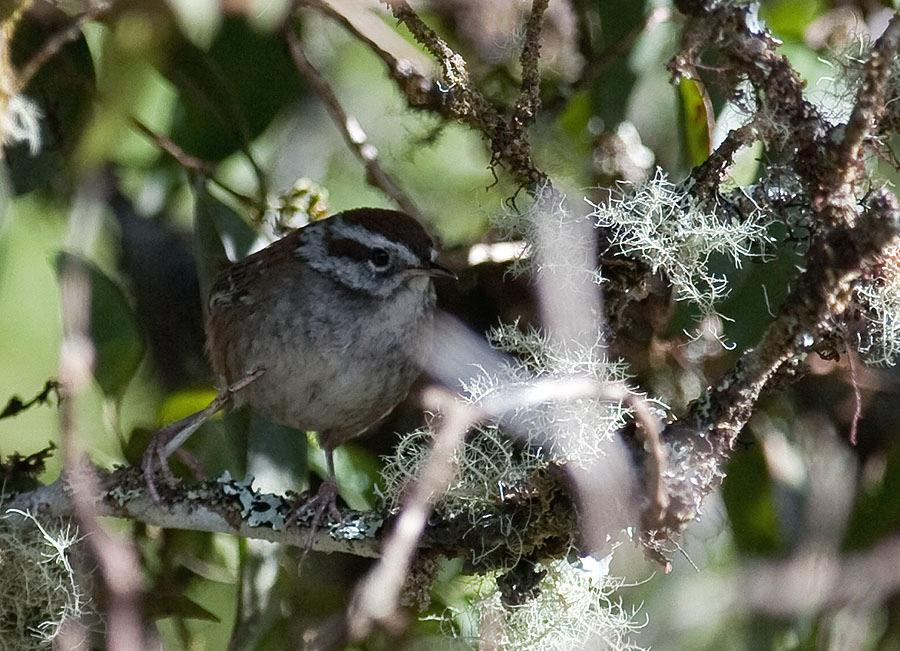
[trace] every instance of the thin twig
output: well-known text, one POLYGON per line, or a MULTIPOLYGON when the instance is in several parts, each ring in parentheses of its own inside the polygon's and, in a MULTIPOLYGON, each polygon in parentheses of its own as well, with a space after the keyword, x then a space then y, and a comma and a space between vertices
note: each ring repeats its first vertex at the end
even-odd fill
POLYGON ((407 59, 399 59, 360 29, 356 23, 330 3, 323 0, 304 0, 303 4, 313 8, 337 22, 357 39, 368 47, 384 64, 388 74, 404 95, 410 107, 434 111, 446 117, 454 117, 446 112, 447 104, 447 91, 442 89, 434 80, 419 72, 413 62, 407 59))
POLYGON ((820 207, 820 212, 829 225, 852 225, 855 215, 856 198, 859 176, 862 171, 862 155, 865 142, 877 127, 877 122, 885 107, 885 92, 893 63, 900 45, 900 12, 896 12, 884 32, 874 45, 865 68, 865 75, 857 96, 853 111, 844 129, 844 137, 840 144, 833 168, 833 178, 814 200, 814 207, 820 207))
MULTIPOLYGON (((422 401, 427 410, 443 414, 443 420, 435 432, 433 445, 427 456, 417 479, 407 490, 400 513, 382 548, 382 557, 358 585, 348 610, 346 622, 350 639, 362 639, 369 634, 374 624, 379 623, 396 630, 400 623, 397 617, 400 593, 434 505, 450 484, 457 469, 454 459, 470 428, 487 419, 501 420, 504 415, 516 410, 556 402, 572 401, 586 398, 617 401, 630 400, 636 406, 635 417, 641 424, 650 439, 655 436, 658 445, 660 424, 639 397, 628 398, 629 392, 623 386, 580 378, 538 380, 526 386, 518 386, 499 391, 477 405, 461 402, 458 397, 443 390, 433 389, 425 394, 422 401)), ((664 457, 660 446, 657 462, 661 477, 665 469, 664 457)), ((659 503, 664 507, 666 500, 663 486, 659 503)))
POLYGON ((400 209, 420 221, 424 221, 422 214, 410 197, 404 192, 396 179, 382 168, 378 156, 378 149, 369 142, 365 132, 355 118, 347 114, 329 83, 309 61, 296 35, 289 25, 284 31, 284 37, 297 70, 305 77, 321 100, 330 116, 339 129, 348 146, 364 166, 368 183, 382 191, 397 204, 400 209))
POLYGON ((87 23, 100 17, 111 7, 112 2, 91 2, 88 10, 81 14, 68 26, 47 39, 41 48, 23 65, 16 78, 15 92, 21 92, 27 87, 39 70, 67 44, 76 40, 81 36, 81 30, 87 23))
POLYGON ((218 179, 213 172, 213 164, 188 153, 166 135, 156 132, 133 115, 129 120, 135 129, 150 140, 159 149, 170 157, 191 175, 199 175, 215 185, 246 207, 255 211, 263 209, 258 201, 230 187, 218 179))

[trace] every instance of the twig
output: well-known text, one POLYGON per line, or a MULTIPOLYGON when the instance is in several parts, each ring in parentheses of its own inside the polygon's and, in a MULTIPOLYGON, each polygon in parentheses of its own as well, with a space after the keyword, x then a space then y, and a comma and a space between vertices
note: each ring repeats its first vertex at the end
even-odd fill
POLYGON ((533 122, 540 107, 540 72, 539 68, 540 54, 540 41, 544 15, 550 0, 533 0, 530 14, 525 26, 525 33, 524 42, 520 56, 520 62, 522 79, 520 93, 514 111, 514 121, 523 128, 533 122))
POLYGON ((413 62, 406 59, 399 59, 364 32, 346 15, 324 0, 304 0, 302 4, 314 8, 337 22, 357 39, 368 47, 385 65, 388 75, 399 88, 412 108, 427 109, 452 118, 446 111, 447 91, 441 89, 440 85, 417 70, 413 62))
POLYGON ((12 417, 24 411, 37 404, 48 404, 50 399, 50 394, 54 392, 59 403, 59 384, 56 380, 50 379, 45 382, 43 389, 31 399, 27 401, 22 401, 16 394, 8 400, 7 404, 0 413, 0 419, 12 417))
POLYGON ((862 164, 863 145, 877 126, 877 122, 885 107, 885 91, 893 62, 900 46, 900 12, 896 12, 885 31, 874 45, 866 66, 865 76, 859 90, 854 108, 844 130, 844 135, 834 162, 832 179, 813 200, 813 205, 830 225, 852 225, 855 219, 856 195, 862 164))
MULTIPOLYGON (((405 0, 382 0, 389 6, 395 17, 403 23, 412 34, 438 61, 442 67, 446 84, 447 98, 440 113, 463 121, 481 132, 490 143, 492 156, 492 166, 498 163, 505 167, 518 183, 533 196, 544 192, 557 197, 548 175, 534 164, 532 149, 525 130, 526 123, 518 119, 517 111, 502 112, 490 103, 480 91, 472 85, 467 65, 463 57, 457 53, 421 19, 405 0)), ((527 31, 529 37, 522 48, 529 53, 523 53, 523 79, 527 87, 522 90, 525 97, 534 98, 539 50, 538 42, 542 21, 544 2, 540 0, 534 5, 527 31)), ((536 107, 529 98, 523 106, 523 116, 529 123, 533 116, 524 115, 536 107)))
POLYGON ((777 374, 798 365, 803 356, 812 349, 821 333, 830 329, 831 318, 845 311, 850 302, 852 283, 860 274, 865 262, 895 242, 900 232, 900 208, 895 197, 885 189, 874 195, 854 228, 837 229, 813 244, 806 258, 806 271, 799 276, 776 319, 767 329, 759 345, 744 354, 731 372, 692 405, 685 416, 665 429, 663 439, 669 447, 680 452, 669 455, 679 463, 665 479, 670 503, 664 522, 655 535, 657 546, 662 554, 665 543, 674 539, 688 523, 698 516, 703 499, 724 478, 724 466, 730 455, 738 434, 748 420, 759 396, 777 374))
POLYGON ((393 629, 399 628, 395 618, 403 585, 433 506, 449 485, 455 473, 453 459, 464 441, 467 430, 482 417, 482 411, 458 401, 454 395, 439 391, 432 391, 423 398, 424 403, 443 414, 443 421, 435 432, 434 444, 425 461, 419 477, 407 493, 399 516, 384 546, 381 559, 357 586, 347 615, 347 626, 351 640, 361 640, 369 634, 374 623, 386 624, 393 629))
POLYGON ((215 177, 212 164, 188 153, 170 138, 164 134, 158 133, 137 118, 132 116, 129 120, 135 129, 150 140, 154 145, 171 158, 190 174, 203 177, 231 196, 244 206, 255 211, 263 209, 258 201, 233 189, 215 177))
POLYGON ((81 35, 81 31, 85 24, 98 18, 112 6, 111 2, 98 1, 89 3, 89 8, 81 14, 68 26, 47 39, 41 48, 23 65, 16 78, 15 85, 16 93, 22 92, 29 84, 42 67, 62 49, 65 45, 78 39, 81 35))
POLYGON ((401 188, 396 179, 382 168, 379 161, 377 148, 368 141, 367 135, 355 118, 347 114, 330 85, 317 69, 310 63, 295 33, 289 25, 284 29, 284 37, 288 45, 291 56, 298 71, 305 77, 321 100, 332 119, 338 127, 346 143, 364 166, 366 171, 366 179, 369 184, 381 190, 396 203, 400 209, 417 219, 423 221, 422 214, 412 200, 401 188))
MULTIPOLYGON (((400 513, 390 533, 384 541, 381 559, 357 586, 347 614, 347 629, 351 639, 364 639, 377 622, 395 630, 401 622, 397 618, 400 592, 413 560, 415 552, 435 504, 452 480, 456 471, 455 456, 470 428, 486 419, 501 419, 503 415, 519 409, 554 402, 561 402, 589 398, 604 400, 629 400, 627 388, 616 384, 600 383, 587 379, 538 380, 529 385, 501 390, 477 405, 463 403, 457 397, 442 390, 433 390, 422 396, 425 408, 443 414, 443 420, 435 432, 434 443, 426 458, 419 476, 406 493, 400 513)), ((664 456, 658 443, 660 427, 654 416, 640 399, 633 395, 636 419, 641 423, 648 439, 656 438, 655 464, 661 478, 665 468, 664 456)), ((658 507, 664 510, 667 499, 661 483, 657 477, 653 483, 659 486, 658 507)))

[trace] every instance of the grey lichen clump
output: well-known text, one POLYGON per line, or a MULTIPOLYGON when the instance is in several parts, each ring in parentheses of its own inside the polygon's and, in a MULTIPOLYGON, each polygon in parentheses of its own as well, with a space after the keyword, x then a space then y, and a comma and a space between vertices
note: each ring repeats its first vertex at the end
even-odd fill
POLYGON ((887 250, 871 267, 870 272, 863 277, 856 287, 856 299, 861 307, 865 326, 865 330, 860 339, 859 349, 868 364, 876 366, 893 366, 900 355, 900 245, 895 245, 887 250))
POLYGON ((44 523, 25 512, 8 510, 0 521, 0 649, 22 651, 50 648, 64 626, 79 624, 80 619, 88 610, 88 601, 82 577, 73 569, 72 556, 80 539, 77 530, 71 523, 62 521, 44 523))
POLYGON ((744 259, 757 255, 756 248, 770 241, 767 231, 772 219, 763 210, 753 209, 741 219, 722 217, 716 206, 704 205, 691 194, 687 185, 671 183, 659 168, 654 177, 641 184, 630 187, 625 186, 604 204, 592 204, 596 226, 611 231, 611 254, 640 259, 655 273, 662 272, 673 286, 676 299, 690 302, 698 306, 703 315, 714 313, 714 305, 726 296, 729 290, 726 278, 710 271, 711 259, 716 255, 728 258, 735 268, 740 268, 744 259))
MULTIPOLYGON (((630 418, 630 411, 619 400, 583 399, 549 402, 513 410, 499 422, 486 422, 475 426, 453 461, 456 471, 453 481, 436 505, 436 511, 446 518, 466 517, 474 523, 529 485, 538 474, 545 473, 552 467, 575 463, 588 466, 605 453, 605 448, 630 418)), ((607 357, 606 349, 599 340, 590 346, 574 343, 562 345, 535 331, 521 332, 514 326, 502 326, 488 334, 494 349, 516 354, 496 369, 479 373, 463 387, 464 399, 474 406, 503 392, 529 388, 542 380, 587 378, 601 384, 612 382, 621 383, 627 379, 624 365, 607 357)), ((430 447, 433 431, 426 427, 403 437, 393 455, 387 458, 382 474, 383 492, 388 508, 397 508, 405 487, 417 476, 430 447)))
POLYGON ((489 628, 490 639, 482 639, 480 648, 499 648, 510 651, 541 649, 549 651, 568 651, 572 649, 605 649, 611 651, 636 651, 641 648, 633 644, 631 637, 640 625, 635 622, 637 611, 627 611, 612 595, 625 583, 620 579, 610 577, 607 572, 609 558, 597 561, 588 556, 576 565, 564 560, 551 562, 537 569, 545 572, 534 597, 516 605, 503 604, 499 593, 493 590, 475 602, 476 614, 481 621, 492 621, 498 624, 489 628))

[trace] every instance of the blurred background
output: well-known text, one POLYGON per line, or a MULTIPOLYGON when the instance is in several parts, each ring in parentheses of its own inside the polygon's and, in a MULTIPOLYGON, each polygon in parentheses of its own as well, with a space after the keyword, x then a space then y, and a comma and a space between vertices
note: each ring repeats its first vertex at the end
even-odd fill
MULTIPOLYGON (((59 252, 83 234, 66 232, 84 174, 98 170, 102 200, 87 254, 110 288, 93 308, 103 368, 91 392, 78 403, 79 423, 93 462, 105 467, 138 460, 153 429, 205 406, 215 393, 205 358, 194 224, 197 211, 204 210, 233 258, 265 239, 265 215, 286 203, 301 220, 360 206, 393 207, 386 196, 366 184, 364 171, 317 98, 295 69, 277 32, 288 8, 286 0, 154 0, 116 3, 93 18, 36 72, 22 92, 33 104, 38 139, 5 143, 0 216, 0 407, 16 394, 26 401, 56 375, 61 330, 55 260, 59 252), (189 175, 147 132, 169 139, 188 155, 209 163, 218 184, 193 194, 189 175)), ((739 568, 829 540, 848 552, 870 549, 900 526, 900 377, 895 368, 870 368, 838 360, 811 359, 806 378, 765 399, 741 439, 722 490, 706 502, 703 518, 689 529, 672 573, 664 575, 635 549, 619 547, 610 572, 627 580, 610 598, 637 612, 634 644, 657 649, 900 649, 900 595, 852 606, 772 618, 742 607, 739 568), (855 447, 848 440, 856 404, 852 370, 862 411, 855 447)), ((532 131, 536 159, 580 211, 583 197, 601 202, 618 181, 641 182, 660 167, 679 180, 697 163, 695 96, 672 84, 666 65, 678 48, 683 19, 665 0, 551 1, 543 44, 542 110, 532 131)), ((489 151, 476 131, 408 108, 376 57, 326 12, 306 9, 297 20, 306 52, 425 215, 461 282, 439 287, 440 303, 479 333, 502 322, 538 323, 529 281, 505 274, 508 260, 484 261, 475 245, 496 241, 490 220, 510 208, 516 188, 501 169, 491 170, 489 151)), ((167 648, 223 649, 230 643, 249 562, 271 569, 263 580, 276 605, 238 648, 299 647, 306 629, 339 610, 369 562, 339 555, 310 557, 297 577, 297 552, 217 534, 170 531, 112 521, 110 526, 132 531, 144 564, 147 607, 167 648)), ((802 259, 786 237, 772 262, 722 270, 733 287, 716 324, 733 350, 682 334, 697 315, 656 286, 639 305, 634 327, 616 345, 640 387, 665 401, 675 414, 758 340, 802 259)), ((851 100, 837 59, 884 28, 893 7, 890 1, 765 0, 759 14, 783 43, 781 50, 807 82, 807 96, 837 121, 846 117, 851 100)), ((324 470, 321 454, 305 434, 280 432, 242 412, 208 423, 188 444, 212 478, 226 469, 239 478, 249 471, 266 490, 301 489, 324 470)), ((523 19, 531 3, 517 1, 435 0, 415 3, 424 18, 466 57, 479 86, 499 103, 515 100, 523 19)), ((414 403, 401 405, 376 436, 338 450, 342 498, 355 509, 374 506, 381 456, 423 419, 414 403)), ((32 3, 0 56, 0 77, 18 69, 93 5, 69 1, 32 3)), ((463 609, 473 583, 452 560, 442 563, 429 608, 399 643, 402 649, 454 648, 432 616, 463 609)), ((384 47, 430 75, 437 67, 376 2, 334 0, 327 4, 384 47)), ((0 420, 0 454, 31 454, 58 440, 58 415, 51 402, 0 420)), ((714 143, 741 119, 740 110, 710 84, 714 143)), ((759 145, 741 153, 733 174, 738 184, 752 183, 764 153, 759 145)), ((897 180, 893 165, 874 163, 873 180, 897 180)), ((52 456, 42 479, 56 478, 61 460, 52 456)), ((399 647, 376 636, 365 648, 399 647)))

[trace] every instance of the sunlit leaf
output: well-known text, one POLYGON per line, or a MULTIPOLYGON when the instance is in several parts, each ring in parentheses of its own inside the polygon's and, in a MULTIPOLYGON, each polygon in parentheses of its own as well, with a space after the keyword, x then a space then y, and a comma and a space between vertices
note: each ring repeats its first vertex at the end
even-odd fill
POLYGON ((681 110, 682 126, 682 134, 687 161, 690 166, 695 166, 704 162, 709 156, 711 149, 711 137, 713 122, 711 102, 701 81, 683 77, 678 84, 681 110))
POLYGON ((760 14, 770 28, 778 37, 802 40, 805 32, 810 23, 818 17, 827 9, 826 4, 823 0, 770 0, 761 5, 760 14))
POLYGON ((86 275, 91 285, 90 335, 95 349, 94 376, 99 386, 108 397, 117 399, 121 397, 139 365, 144 353, 145 345, 136 317, 121 288, 91 262, 69 253, 60 253, 56 260, 57 274, 74 269, 86 275))

